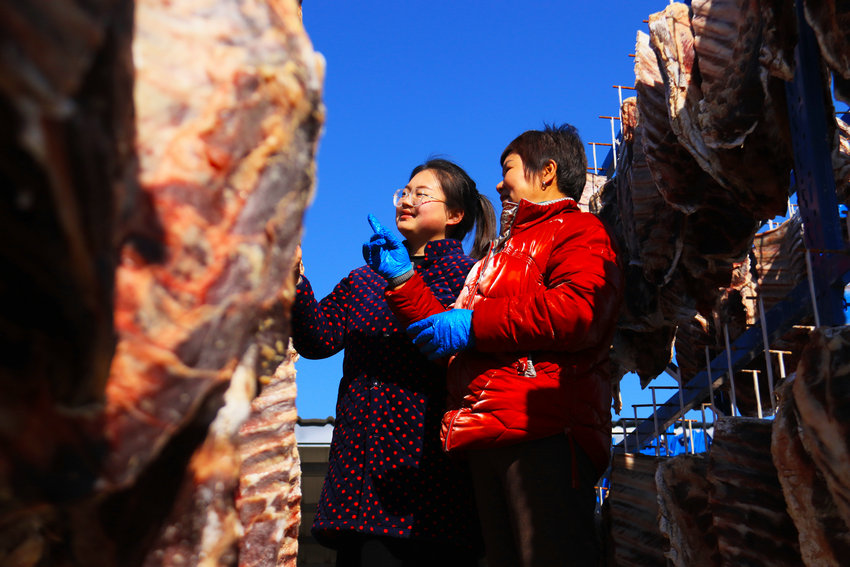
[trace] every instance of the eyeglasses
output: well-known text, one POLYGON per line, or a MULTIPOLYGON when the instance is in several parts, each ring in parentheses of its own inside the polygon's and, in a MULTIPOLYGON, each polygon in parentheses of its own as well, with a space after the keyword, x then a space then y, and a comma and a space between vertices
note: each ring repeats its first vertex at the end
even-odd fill
POLYGON ((426 193, 424 189, 416 188, 418 189, 411 190, 407 188, 403 188, 395 191, 393 195, 393 205, 398 208, 405 199, 415 208, 429 202, 446 202, 443 200, 435 199, 426 193))

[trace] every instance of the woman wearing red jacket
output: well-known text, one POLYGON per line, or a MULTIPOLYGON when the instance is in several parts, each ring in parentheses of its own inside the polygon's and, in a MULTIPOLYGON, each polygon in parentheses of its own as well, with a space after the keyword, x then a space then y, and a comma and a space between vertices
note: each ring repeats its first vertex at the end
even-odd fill
MULTIPOLYGON (((489 567, 545 565, 595 565, 598 553, 594 531, 595 483, 607 466, 610 452, 610 386, 609 351, 622 297, 623 280, 611 237, 596 216, 579 211, 577 203, 585 184, 586 162, 582 141, 571 125, 525 132, 510 143, 501 156, 503 179, 497 186, 503 206, 501 231, 487 255, 473 267, 453 308, 446 311, 416 275, 386 290, 387 301, 402 323, 412 323, 407 329, 422 352, 432 359, 449 357, 448 381, 449 399, 441 430, 444 451, 464 452, 469 459, 489 567)), ((377 273, 397 260, 400 252, 373 236, 369 264, 377 273)))

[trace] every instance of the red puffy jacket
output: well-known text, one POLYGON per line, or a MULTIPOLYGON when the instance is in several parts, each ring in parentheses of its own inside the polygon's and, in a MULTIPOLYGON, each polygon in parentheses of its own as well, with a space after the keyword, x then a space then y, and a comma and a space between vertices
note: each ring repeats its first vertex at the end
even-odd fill
MULTIPOLYGON (((475 264, 454 307, 473 309, 472 328, 475 345, 450 359, 448 372, 449 410, 444 416, 441 434, 445 451, 502 446, 565 432, 586 451, 600 473, 607 467, 610 451, 611 421, 611 398, 609 352, 623 294, 623 279, 610 235, 596 216, 580 211, 572 198, 540 205, 523 200, 519 205, 506 204, 501 237, 494 242, 487 257, 475 264)), ((390 306, 403 323, 410 323, 444 310, 420 280, 414 277, 401 287, 385 292, 390 306)))

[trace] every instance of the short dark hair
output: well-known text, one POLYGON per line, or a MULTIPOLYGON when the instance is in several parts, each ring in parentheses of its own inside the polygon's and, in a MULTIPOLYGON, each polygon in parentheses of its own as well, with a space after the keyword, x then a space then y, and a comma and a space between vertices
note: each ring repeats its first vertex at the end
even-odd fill
POLYGON ((499 163, 503 164, 509 154, 515 153, 522 159, 526 177, 541 172, 551 158, 557 165, 557 181, 560 192, 576 200, 580 198, 586 184, 587 161, 583 143, 577 130, 574 126, 565 123, 559 126, 545 124, 543 130, 530 130, 521 134, 511 142, 502 153, 499 163))
POLYGON ((470 256, 476 259, 483 257, 490 241, 494 238, 496 223, 493 207, 489 200, 478 192, 476 184, 463 168, 444 158, 431 158, 424 163, 415 167, 410 175, 410 179, 420 172, 427 170, 432 171, 438 179, 446 199, 446 206, 450 209, 464 211, 464 216, 458 224, 448 227, 446 237, 463 240, 475 225, 476 229, 470 256))

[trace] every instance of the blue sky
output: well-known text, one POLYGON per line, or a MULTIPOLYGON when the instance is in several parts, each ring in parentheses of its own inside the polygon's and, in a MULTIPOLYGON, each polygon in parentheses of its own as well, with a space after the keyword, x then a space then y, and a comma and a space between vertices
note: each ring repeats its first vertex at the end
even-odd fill
MULTIPOLYGON (((304 24, 315 48, 327 61, 324 95, 326 121, 319 145, 316 195, 305 216, 303 255, 306 271, 318 298, 325 297, 348 272, 363 264, 361 245, 371 235, 366 215, 373 212, 385 225, 392 226, 392 192, 406 183, 412 168, 434 154, 449 158, 463 166, 500 211, 495 185, 501 180, 499 156, 509 141, 522 132, 549 123, 569 122, 577 127, 585 142, 611 143, 611 122, 598 116, 617 116, 620 99, 615 85, 634 86, 633 57, 637 30, 647 31, 646 18, 669 4, 666 0, 609 0, 605 2, 545 1, 406 0, 398 1, 304 0, 304 24)), ((322 361, 299 360, 297 364, 298 414, 306 419, 333 416, 342 360, 342 353, 322 361)), ((633 416, 630 404, 650 402, 650 392, 640 390, 636 376, 623 378, 625 417, 633 416)), ((608 148, 599 147, 597 157, 600 165, 608 148)), ((591 146, 586 145, 590 165, 593 161, 591 146)), ((659 402, 670 396, 661 390, 659 402)))

